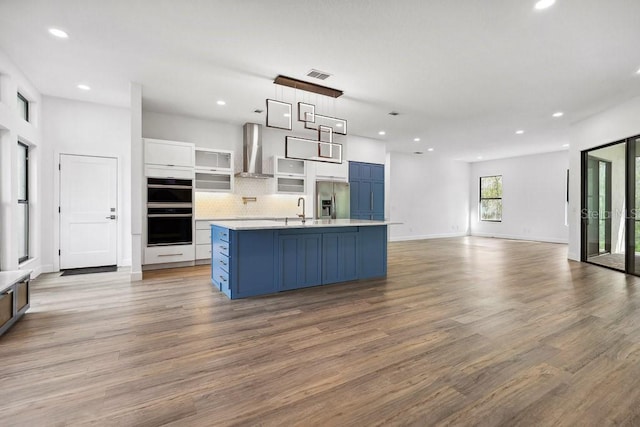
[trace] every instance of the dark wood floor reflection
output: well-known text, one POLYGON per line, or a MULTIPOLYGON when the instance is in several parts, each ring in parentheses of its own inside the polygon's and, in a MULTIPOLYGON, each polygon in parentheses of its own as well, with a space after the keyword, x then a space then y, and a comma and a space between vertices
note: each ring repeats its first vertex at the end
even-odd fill
POLYGON ((64 277, 49 274, 33 282, 32 310, 0 340, 0 425, 17 425, 230 425, 317 426, 346 425, 567 425, 640 425, 640 279, 593 265, 567 261, 565 245, 466 237, 390 244, 388 278, 300 290, 266 297, 231 301, 210 287, 207 266, 148 273, 143 281, 130 283, 126 272, 64 277))

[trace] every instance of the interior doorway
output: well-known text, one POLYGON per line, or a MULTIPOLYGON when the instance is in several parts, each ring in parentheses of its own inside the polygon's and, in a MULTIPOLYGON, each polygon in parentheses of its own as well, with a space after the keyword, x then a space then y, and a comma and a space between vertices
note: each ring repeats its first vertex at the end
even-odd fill
POLYGON ((117 265, 117 158, 74 155, 62 154, 60 158, 60 202, 59 206, 60 218, 60 270, 90 267, 117 265))

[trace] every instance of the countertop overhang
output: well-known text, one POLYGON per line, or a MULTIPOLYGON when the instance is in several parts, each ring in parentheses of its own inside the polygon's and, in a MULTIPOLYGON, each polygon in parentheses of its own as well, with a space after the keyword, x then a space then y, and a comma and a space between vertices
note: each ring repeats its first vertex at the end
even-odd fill
POLYGON ((377 226, 398 224, 399 222, 372 220, 348 219, 307 219, 304 224, 301 220, 296 218, 286 220, 282 219, 274 220, 253 220, 211 221, 209 224, 237 231, 246 230, 275 229, 308 228, 345 227, 377 226))

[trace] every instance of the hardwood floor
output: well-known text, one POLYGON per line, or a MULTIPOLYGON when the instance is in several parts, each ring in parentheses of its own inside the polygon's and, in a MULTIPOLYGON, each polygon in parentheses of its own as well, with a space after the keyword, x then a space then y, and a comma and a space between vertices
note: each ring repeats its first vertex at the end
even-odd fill
POLYGON ((468 237, 389 244, 388 278, 292 291, 266 297, 231 301, 210 286, 208 266, 146 273, 143 281, 130 283, 126 272, 64 277, 45 275, 33 282, 31 311, 0 339, 0 422, 1 426, 86 425, 263 425, 267 426, 478 425, 548 425, 573 426, 640 425, 640 278, 587 264, 567 261, 565 245, 468 237))

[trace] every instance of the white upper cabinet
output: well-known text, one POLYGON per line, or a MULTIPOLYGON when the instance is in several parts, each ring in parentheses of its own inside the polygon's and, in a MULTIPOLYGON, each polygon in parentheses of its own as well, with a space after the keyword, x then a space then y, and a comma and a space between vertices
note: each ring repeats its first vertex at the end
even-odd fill
POLYGON ((304 194, 306 191, 306 163, 304 160, 290 159, 278 156, 274 156, 274 182, 275 186, 274 190, 276 193, 287 194, 304 194))
POLYGON ((195 148, 195 165, 196 169, 201 170, 218 171, 233 172, 234 160, 232 151, 200 148, 195 148))
POLYGON ((348 181, 348 162, 345 160, 341 163, 314 162, 316 170, 316 179, 327 179, 339 181, 348 181))
POLYGON ((194 144, 189 143, 151 139, 145 139, 145 163, 147 164, 174 167, 189 167, 193 168, 195 164, 194 144))
POLYGON ((233 192, 234 188, 234 176, 233 178, 234 158, 233 151, 201 148, 196 148, 195 153, 195 191, 220 192, 233 192))
POLYGON ((306 165, 304 160, 295 159, 291 159, 278 156, 274 156, 274 175, 289 176, 306 176, 306 165))

